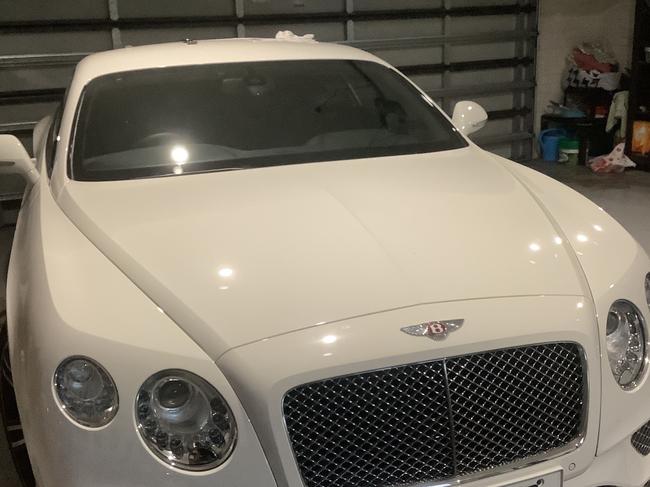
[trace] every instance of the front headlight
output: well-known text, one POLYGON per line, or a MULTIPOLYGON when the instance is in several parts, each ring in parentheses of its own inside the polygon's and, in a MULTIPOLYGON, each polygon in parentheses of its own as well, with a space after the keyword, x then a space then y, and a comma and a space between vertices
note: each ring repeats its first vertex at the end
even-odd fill
POLYGON ((645 326, 642 314, 631 302, 624 300, 617 300, 610 308, 607 320, 606 331, 607 352, 611 369, 615 379, 620 386, 627 389, 636 386, 635 382, 641 374, 645 359, 645 326))
POLYGON ((171 465, 188 470, 206 470, 222 464, 231 454, 236 441, 237 429, 233 415, 225 400, 214 387, 197 375, 181 370, 165 370, 153 375, 145 381, 139 391, 136 402, 136 414, 138 430, 148 447, 160 458, 171 465))
POLYGON ((118 407, 118 398, 117 389, 111 377, 103 367, 88 357, 70 357, 62 362, 56 369, 54 377, 54 388, 63 411, 75 421, 87 427, 96 428, 108 424, 116 414, 118 407))

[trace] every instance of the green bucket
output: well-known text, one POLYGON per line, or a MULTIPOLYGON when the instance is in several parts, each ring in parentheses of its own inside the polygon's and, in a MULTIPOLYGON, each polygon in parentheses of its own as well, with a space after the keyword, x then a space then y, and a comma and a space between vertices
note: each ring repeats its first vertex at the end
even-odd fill
POLYGON ((565 137, 559 140, 559 156, 558 163, 576 166, 578 163, 579 146, 580 146, 579 140, 565 137))

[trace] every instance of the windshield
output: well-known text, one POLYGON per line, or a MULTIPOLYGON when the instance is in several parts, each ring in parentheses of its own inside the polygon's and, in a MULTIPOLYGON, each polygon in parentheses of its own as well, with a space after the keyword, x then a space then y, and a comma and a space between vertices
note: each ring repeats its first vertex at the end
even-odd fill
POLYGON ((87 85, 82 96, 73 144, 72 175, 74 179, 90 181, 128 179, 198 172, 255 168, 280 165, 439 151, 463 147, 467 144, 437 109, 397 72, 378 63, 346 60, 291 60, 171 67, 111 74, 95 79, 87 85))

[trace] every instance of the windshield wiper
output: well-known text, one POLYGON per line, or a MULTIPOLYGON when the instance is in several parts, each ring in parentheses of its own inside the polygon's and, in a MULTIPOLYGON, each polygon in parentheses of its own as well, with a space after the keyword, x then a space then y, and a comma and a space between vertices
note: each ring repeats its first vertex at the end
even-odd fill
POLYGON ((184 175, 201 174, 217 172, 225 172, 241 170, 248 169, 245 167, 226 167, 222 168, 211 169, 197 170, 189 170, 189 171, 165 173, 154 175, 147 175, 135 177, 129 179, 139 179, 162 178, 184 175))
POLYGON ((223 168, 211 169, 204 171, 207 172, 222 172, 229 171, 242 170, 250 168, 251 167, 225 167, 223 168))

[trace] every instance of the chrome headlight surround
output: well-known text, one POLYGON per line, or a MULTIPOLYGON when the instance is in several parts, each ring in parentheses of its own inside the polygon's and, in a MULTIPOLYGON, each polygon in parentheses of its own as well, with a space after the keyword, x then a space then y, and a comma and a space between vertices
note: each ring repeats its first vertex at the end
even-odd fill
POLYGON ((91 428, 99 428, 108 424, 116 415, 119 405, 119 399, 116 385, 108 372, 97 362, 87 357, 81 356, 71 356, 61 362, 55 371, 53 379, 53 388, 60 407, 68 417, 81 425, 91 428))
POLYGON ((144 442, 152 452, 166 463, 183 470, 198 471, 213 469, 224 463, 233 452, 237 437, 237 426, 231 410, 223 396, 209 383, 195 374, 184 370, 168 369, 157 373, 148 378, 141 387, 136 398, 135 411, 137 428, 144 442))
POLYGON ((642 312, 630 301, 620 299, 614 302, 611 306, 607 316, 606 335, 606 343, 609 362, 614 378, 620 387, 626 390, 633 389, 638 385, 638 381, 645 369, 646 357, 646 325, 642 312))

